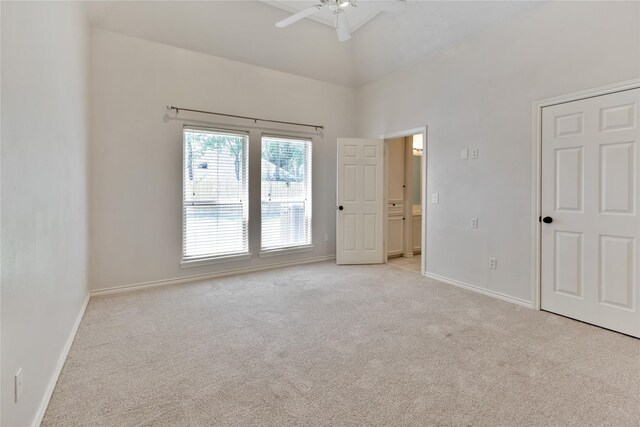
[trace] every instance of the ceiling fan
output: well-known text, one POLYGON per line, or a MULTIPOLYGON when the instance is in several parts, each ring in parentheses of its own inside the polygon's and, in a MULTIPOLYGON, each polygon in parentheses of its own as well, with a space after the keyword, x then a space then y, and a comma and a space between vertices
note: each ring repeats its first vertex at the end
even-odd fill
MULTIPOLYGON (((319 0, 319 3, 313 6, 292 15, 276 23, 276 27, 280 28, 284 28, 313 14, 325 7, 327 7, 335 18, 335 26, 338 35, 338 39, 342 42, 349 40, 351 37, 351 33, 346 14, 344 9, 349 6, 353 7, 357 7, 356 0, 319 0)), ((391 1, 368 1, 367 4, 375 4, 375 7, 380 10, 395 13, 400 13, 404 8, 407 0, 395 0, 391 1)))

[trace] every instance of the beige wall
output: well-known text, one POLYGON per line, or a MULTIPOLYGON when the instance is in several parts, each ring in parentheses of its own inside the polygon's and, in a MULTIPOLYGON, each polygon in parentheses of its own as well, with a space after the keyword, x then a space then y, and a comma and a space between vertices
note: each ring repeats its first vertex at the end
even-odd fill
POLYGON ((428 125, 428 202, 432 193, 440 193, 440 204, 427 204, 427 272, 527 302, 531 300, 533 275, 531 226, 532 218, 532 102, 541 99, 611 83, 640 77, 640 2, 552 2, 436 56, 358 89, 357 102, 359 136, 370 137, 428 125), (479 148, 478 160, 459 161, 460 149, 479 148), (498 270, 489 270, 488 257, 498 258, 498 270), (470 223, 473 217, 479 218, 479 229, 471 230, 470 223))
POLYGON ((1 415, 0 424, 4 426, 30 426, 44 408, 45 397, 63 360, 64 351, 88 293, 83 273, 87 265, 88 233, 87 179, 88 119, 88 24, 80 3, 1 2, 2 97, 1 102, 1 266, 1 415), (14 374, 20 367, 23 371, 23 394, 18 403, 14 402, 14 374))
MULTIPOLYGON (((92 30, 92 84, 91 225, 91 287, 100 289, 181 278, 284 262, 329 256, 335 254, 335 198, 336 138, 353 136, 355 96, 353 89, 326 83, 100 30, 92 30), (243 127, 252 123, 184 113, 179 115, 188 121, 170 119, 165 108, 167 104, 200 109, 283 120, 322 124, 327 126, 322 134, 314 136, 313 155, 313 251, 267 258, 259 258, 259 236, 255 221, 250 224, 250 250, 254 256, 251 260, 180 269, 182 221, 181 206, 182 126, 186 123, 204 126, 243 127)), ((249 155, 250 217, 259 218, 260 130, 252 129, 249 155)), ((287 129, 281 128, 274 133, 289 133, 287 129)), ((309 130, 288 128, 296 132, 309 130)))

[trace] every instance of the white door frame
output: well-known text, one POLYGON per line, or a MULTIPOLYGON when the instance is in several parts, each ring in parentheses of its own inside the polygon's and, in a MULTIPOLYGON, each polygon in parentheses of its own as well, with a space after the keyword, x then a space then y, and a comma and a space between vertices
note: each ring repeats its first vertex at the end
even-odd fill
POLYGON ((533 245, 532 264, 535 268, 532 281, 532 308, 541 310, 541 236, 542 228, 538 219, 542 214, 541 209, 542 185, 541 181, 542 175, 542 108, 550 106, 632 89, 640 88, 640 78, 576 92, 534 102, 533 107, 533 120, 532 193, 532 203, 533 209, 531 221, 532 225, 531 232, 533 245))
MULTIPOLYGON (((385 151, 386 149, 386 140, 389 139, 411 136, 418 134, 423 134, 423 151, 421 169, 421 208, 422 212, 421 219, 421 250, 420 254, 421 260, 420 274, 424 276, 426 269, 426 237, 427 229, 426 224, 427 202, 426 198, 427 192, 427 167, 428 163, 427 158, 427 149, 428 145, 427 132, 428 127, 425 126, 399 131, 387 133, 379 137, 385 141, 385 151)), ((384 262, 388 263, 387 247, 388 237, 387 239, 388 212, 386 188, 388 180, 388 174, 386 158, 386 152, 385 154, 384 189, 384 210, 383 214, 384 230, 384 262)))

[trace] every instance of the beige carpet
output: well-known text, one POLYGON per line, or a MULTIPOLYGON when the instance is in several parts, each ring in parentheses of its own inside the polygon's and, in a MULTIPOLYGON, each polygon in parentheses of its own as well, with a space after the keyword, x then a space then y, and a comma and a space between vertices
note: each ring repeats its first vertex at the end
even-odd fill
POLYGON ((106 426, 161 425, 266 425, 271 426, 312 425, 602 425, 631 426, 640 424, 640 341, 555 315, 524 308, 426 279, 413 272, 391 266, 338 267, 328 262, 184 285, 165 287, 92 298, 44 419, 45 426, 102 425, 106 426))

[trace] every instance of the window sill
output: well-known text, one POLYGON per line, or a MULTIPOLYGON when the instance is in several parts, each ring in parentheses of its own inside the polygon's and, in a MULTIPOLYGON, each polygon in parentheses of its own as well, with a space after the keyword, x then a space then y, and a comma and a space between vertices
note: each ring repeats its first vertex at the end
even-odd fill
POLYGON ((180 267, 183 268, 198 267, 198 266, 231 262, 249 259, 253 257, 251 253, 242 253, 242 254, 212 257, 208 258, 199 258, 191 260, 184 260, 180 262, 180 267))
POLYGON ((276 249, 260 251, 259 255, 261 258, 268 257, 291 254, 296 253, 309 252, 315 249, 315 245, 303 245, 305 246, 287 247, 289 248, 276 249))

